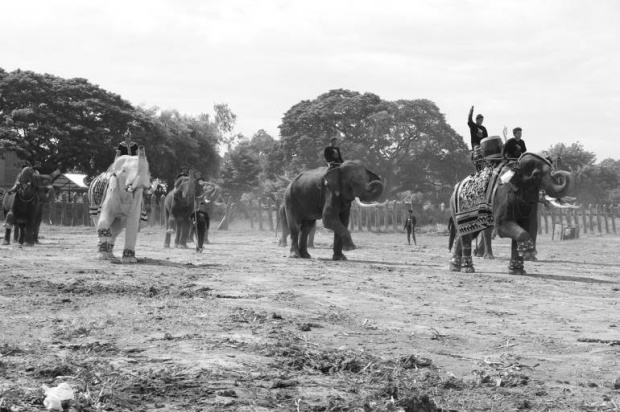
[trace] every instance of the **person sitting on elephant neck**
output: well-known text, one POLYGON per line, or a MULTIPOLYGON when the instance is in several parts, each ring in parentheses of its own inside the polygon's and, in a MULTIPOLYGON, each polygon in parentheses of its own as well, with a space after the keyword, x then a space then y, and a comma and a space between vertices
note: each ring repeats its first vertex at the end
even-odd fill
POLYGON ((504 146, 503 153, 505 158, 512 159, 518 159, 521 155, 527 151, 525 143, 521 137, 522 135, 522 131, 521 127, 517 127, 513 129, 513 137, 507 140, 504 146))
POLYGON ((125 140, 119 143, 116 149, 116 154, 115 158, 120 156, 125 155, 137 156, 139 145, 135 142, 132 141, 131 131, 128 128, 124 134, 125 140))
POLYGON ((343 161, 339 147, 336 146, 337 142, 337 137, 332 137, 330 140, 330 145, 324 149, 324 156, 327 162, 329 170, 339 166, 343 161))
POLYGON ((176 179, 178 179, 181 177, 185 177, 189 176, 189 168, 187 165, 183 165, 181 168, 181 172, 176 176, 176 179))
POLYGON ((472 149, 471 160, 477 171, 482 170, 484 163, 484 156, 479 144, 483 138, 488 137, 487 129, 482 125, 484 118, 482 114, 477 114, 475 124, 472 118, 474 109, 473 105, 469 111, 468 120, 468 126, 470 130, 471 144, 472 149))

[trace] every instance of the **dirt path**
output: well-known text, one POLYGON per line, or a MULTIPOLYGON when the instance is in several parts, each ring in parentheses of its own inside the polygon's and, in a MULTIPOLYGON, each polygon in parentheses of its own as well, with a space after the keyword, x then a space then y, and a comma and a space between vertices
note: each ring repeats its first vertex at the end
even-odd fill
POLYGON ((77 396, 66 410, 266 411, 271 410, 296 411, 452 411, 620 411, 620 256, 620 236, 594 237, 553 243, 546 234, 539 239, 539 262, 526 262, 527 276, 506 275, 509 242, 500 239, 494 246, 498 260, 474 259, 478 273, 467 275, 448 272, 447 235, 419 233, 417 247, 407 247, 404 234, 353 233, 358 249, 347 253, 348 262, 331 262, 331 235, 318 232, 312 260, 287 259, 288 249, 278 247, 272 233, 235 230, 213 233, 205 253, 163 248, 163 230, 146 228, 139 235, 136 266, 98 261, 93 228, 42 227, 42 245, 30 248, 0 246, 0 412, 43 410, 41 384, 71 383, 77 396))

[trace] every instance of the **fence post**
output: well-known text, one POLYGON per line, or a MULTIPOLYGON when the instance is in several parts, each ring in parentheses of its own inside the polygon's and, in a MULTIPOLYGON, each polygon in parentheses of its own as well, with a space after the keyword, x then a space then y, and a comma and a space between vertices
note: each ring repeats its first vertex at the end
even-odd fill
POLYGON ((395 199, 393 202, 392 216, 393 222, 393 232, 396 232, 397 230, 397 202, 395 199))

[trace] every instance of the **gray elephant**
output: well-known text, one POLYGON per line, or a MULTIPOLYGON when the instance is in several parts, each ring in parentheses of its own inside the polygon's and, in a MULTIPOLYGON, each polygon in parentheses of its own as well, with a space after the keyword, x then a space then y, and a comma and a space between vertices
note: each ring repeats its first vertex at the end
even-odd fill
POLYGON ((20 173, 17 178, 13 193, 5 193, 3 200, 3 210, 6 217, 6 224, 5 235, 3 245, 9 245, 12 227, 15 231, 14 235, 16 241, 21 245, 25 244, 31 246, 38 242, 38 237, 40 226, 42 221, 43 205, 47 201, 53 196, 53 188, 52 183, 55 178, 60 175, 60 171, 55 171, 50 175, 40 174, 30 167, 25 167, 20 173))
POLYGON ((175 247, 187 248, 187 242, 189 237, 191 224, 191 215, 198 205, 199 199, 203 196, 204 188, 200 181, 196 177, 194 170, 190 169, 187 175, 180 176, 176 179, 174 187, 166 196, 164 202, 166 221, 166 231, 164 247, 169 248, 171 240, 171 234, 175 232, 175 247))
POLYGON ((511 257, 509 267, 509 274, 525 274, 524 265, 524 256, 534 250, 538 224, 537 210, 540 190, 544 190, 548 195, 558 198, 566 196, 572 188, 572 175, 564 171, 556 171, 548 160, 536 154, 526 152, 516 161, 501 163, 497 168, 487 168, 465 179, 456 185, 450 202, 451 218, 454 223, 451 227, 451 238, 457 236, 449 269, 466 273, 474 272, 471 247, 472 239, 481 232, 493 226, 498 236, 512 239, 511 257))
POLYGON ((284 210, 286 219, 282 219, 283 231, 285 222, 291 236, 290 257, 310 258, 307 249, 308 234, 315 225, 317 219, 322 219, 324 227, 334 231, 333 254, 333 260, 346 260, 343 250, 351 250, 355 248, 348 227, 350 215, 351 202, 357 197, 364 201, 373 201, 381 196, 384 186, 378 175, 368 170, 358 161, 347 161, 334 168, 323 167, 306 171, 298 175, 289 185, 285 191, 284 198, 284 210))

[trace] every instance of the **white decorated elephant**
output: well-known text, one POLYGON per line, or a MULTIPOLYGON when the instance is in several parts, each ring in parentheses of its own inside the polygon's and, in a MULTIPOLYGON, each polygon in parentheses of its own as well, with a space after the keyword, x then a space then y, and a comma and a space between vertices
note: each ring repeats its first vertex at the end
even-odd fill
POLYGON ((97 231, 99 239, 99 250, 101 259, 115 259, 113 252, 115 241, 120 232, 125 228, 125 244, 121 261, 125 263, 136 263, 135 250, 141 215, 144 189, 150 189, 150 173, 144 147, 140 146, 137 157, 125 155, 117 157, 108 171, 109 181, 102 203, 97 225, 97 231))

